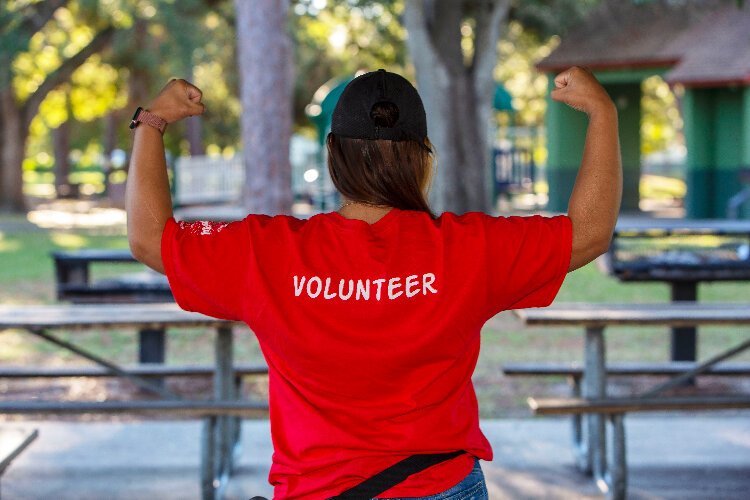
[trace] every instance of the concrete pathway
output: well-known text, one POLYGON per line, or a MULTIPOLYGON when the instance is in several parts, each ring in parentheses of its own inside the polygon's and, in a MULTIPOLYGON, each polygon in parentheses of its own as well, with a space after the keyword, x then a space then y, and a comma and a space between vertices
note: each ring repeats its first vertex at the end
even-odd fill
MULTIPOLYGON (((41 436, 9 469, 2 479, 2 500, 40 499, 71 500, 135 499, 186 500, 199 498, 198 469, 200 423, 195 422, 47 422, 5 422, 4 426, 37 427, 41 436)), ((748 499, 750 490, 750 420, 746 414, 713 415, 709 416, 630 416, 626 418, 631 499, 748 499)), ((601 499, 590 481, 575 470, 569 446, 569 421, 557 418, 482 420, 482 428, 493 446, 496 458, 491 462, 482 462, 492 499, 601 499)), ((266 481, 272 452, 267 421, 246 421, 243 426, 243 453, 236 475, 229 486, 228 499, 246 499, 256 494, 271 498, 272 490, 266 481)))

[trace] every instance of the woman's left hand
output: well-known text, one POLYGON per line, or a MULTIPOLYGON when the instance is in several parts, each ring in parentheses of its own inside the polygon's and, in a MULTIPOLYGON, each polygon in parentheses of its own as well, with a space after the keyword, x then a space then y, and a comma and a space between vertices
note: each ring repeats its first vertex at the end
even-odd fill
POLYGON ((183 79, 171 79, 160 92, 147 109, 151 112, 162 118, 168 123, 172 123, 189 116, 199 115, 205 112, 205 105, 201 102, 202 96, 202 91, 195 86, 183 79))

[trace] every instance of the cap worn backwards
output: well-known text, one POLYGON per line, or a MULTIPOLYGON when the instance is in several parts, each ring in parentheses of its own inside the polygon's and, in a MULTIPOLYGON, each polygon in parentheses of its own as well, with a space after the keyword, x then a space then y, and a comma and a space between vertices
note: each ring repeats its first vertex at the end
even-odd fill
POLYGON ((383 139, 398 141, 414 140, 421 143, 427 136, 426 116, 422 101, 417 91, 411 83, 400 75, 380 69, 356 77, 346 86, 339 99, 332 115, 331 133, 341 137, 372 140, 383 139), (378 126, 371 116, 371 112, 376 103, 388 102, 395 105, 398 111, 395 123, 390 127, 378 126))

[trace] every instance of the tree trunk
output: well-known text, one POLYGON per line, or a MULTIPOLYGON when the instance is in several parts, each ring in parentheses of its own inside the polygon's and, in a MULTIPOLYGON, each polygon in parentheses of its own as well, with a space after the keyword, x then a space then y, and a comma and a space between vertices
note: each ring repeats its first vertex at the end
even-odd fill
POLYGON ((236 0, 238 47, 238 61, 240 76, 240 94, 242 105, 241 128, 246 178, 244 189, 244 205, 249 212, 271 214, 290 213, 292 200, 289 152, 292 122, 293 55, 289 36, 286 30, 289 0, 256 0, 252 2, 236 0))
POLYGON ((12 87, 8 87, 0 90, 0 156, 0 209, 5 211, 22 212, 26 210, 26 203, 23 194, 23 175, 22 166, 25 153, 25 147, 28 131, 25 125, 22 108, 16 103, 12 87))
POLYGON ((68 120, 52 131, 53 139, 55 187, 56 193, 58 197, 69 197, 72 193, 68 177, 70 172, 69 152, 70 148, 70 121, 68 120))
POLYGON ((189 146, 189 151, 191 156, 205 155, 205 148, 203 140, 203 135, 202 122, 200 117, 194 116, 188 118, 185 120, 186 128, 186 136, 189 146))
POLYGON ((117 140, 118 126, 124 115, 118 111, 112 111, 103 118, 103 133, 102 137, 103 153, 103 163, 102 168, 104 175, 104 184, 105 194, 110 201, 112 194, 110 181, 110 177, 114 168, 112 160, 112 155, 117 145, 117 140))
MULTIPOLYGON (((67 59, 56 69, 47 75, 39 87, 22 104, 16 101, 7 67, 0 68, 0 138, 0 209, 23 213, 26 209, 26 202, 23 193, 23 172, 22 168, 30 125, 41 104, 50 91, 69 79, 74 70, 84 63, 89 56, 100 51, 110 43, 115 27, 109 26, 96 34, 89 44, 67 59)), ((57 7, 64 3, 63 1, 38 2, 39 7, 45 9, 46 14, 36 17, 30 21, 32 24, 41 23, 36 29, 40 29, 44 20, 49 18, 57 7)), ((11 58, 12 54, 6 54, 1 51, 0 63, 11 58)))
MULTIPOLYGON (((203 136, 202 118, 198 116, 192 116, 185 119, 186 136, 189 146, 189 151, 191 156, 198 156, 205 155, 205 146, 203 136)), ((195 82, 194 66, 191 66, 192 75, 191 82, 195 82)))
POLYGON ((424 101, 428 119, 428 133, 437 153, 437 173, 431 194, 432 205, 437 212, 448 211, 459 213, 470 211, 488 211, 492 209, 491 194, 490 159, 488 136, 494 86, 493 70, 496 62, 496 47, 501 24, 506 18, 509 0, 478 0, 457 2, 452 0, 408 0, 404 14, 404 23, 408 31, 408 45, 416 69, 418 89, 424 101), (474 53, 468 64, 461 48, 461 23, 467 16, 475 19, 474 53))
POLYGON ((70 163, 69 159, 71 123, 73 119, 72 108, 69 97, 66 95, 67 120, 60 124, 57 128, 52 131, 54 159, 55 190, 58 197, 70 197, 74 194, 68 178, 70 171, 70 163))
MULTIPOLYGON (((150 71, 146 63, 135 58, 129 70, 128 83, 128 113, 132 115, 135 111, 137 107, 147 107, 150 96, 150 71)), ((136 18, 133 27, 133 44, 132 49, 135 54, 152 49, 152 47, 148 47, 146 43, 149 39, 148 30, 148 21, 141 18, 136 18)), ((129 158, 125 164, 124 170, 129 172, 129 158)))
MULTIPOLYGON (((188 117, 185 121, 186 138, 188 142, 190 155, 193 156, 205 155, 205 145, 203 139, 203 126, 202 128, 203 119, 197 115, 192 117, 188 117)), ((184 61, 185 74, 190 74, 190 81, 194 83, 196 81, 195 66, 193 62, 192 50, 183 50, 182 57, 184 61)))

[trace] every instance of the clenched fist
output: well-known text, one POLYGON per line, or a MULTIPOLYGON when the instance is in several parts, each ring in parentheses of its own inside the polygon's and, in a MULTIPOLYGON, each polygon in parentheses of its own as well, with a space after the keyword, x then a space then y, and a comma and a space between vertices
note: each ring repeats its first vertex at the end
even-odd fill
POLYGON ((562 102, 577 110, 590 115, 604 109, 614 109, 614 104, 606 91, 589 70, 580 67, 574 66, 558 74, 554 80, 555 88, 551 92, 551 98, 556 101, 562 102))
POLYGON ((202 96, 202 91, 184 79, 172 79, 165 86, 149 106, 148 110, 162 118, 168 123, 172 123, 189 116, 200 115, 205 111, 205 105, 201 102, 202 96))

